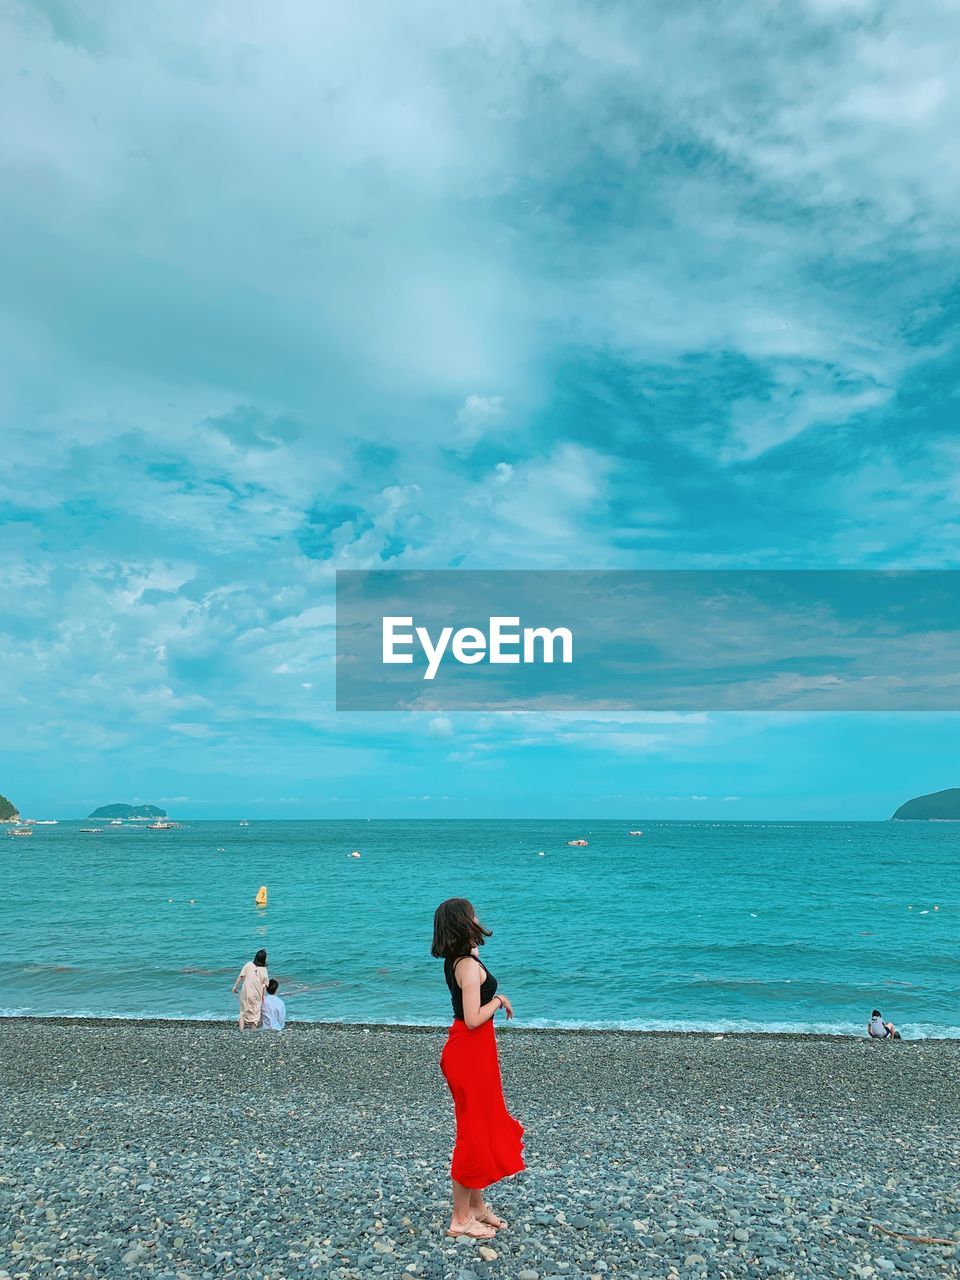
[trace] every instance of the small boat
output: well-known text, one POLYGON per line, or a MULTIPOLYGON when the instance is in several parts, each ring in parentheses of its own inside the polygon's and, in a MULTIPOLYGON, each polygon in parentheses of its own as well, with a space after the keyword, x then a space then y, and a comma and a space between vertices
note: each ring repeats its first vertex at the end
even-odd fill
POLYGON ((30 826, 11 829, 10 834, 11 836, 22 837, 28 837, 32 836, 33 832, 30 826))
POLYGON ((148 825, 147 829, 154 830, 167 830, 174 829, 176 825, 174 822, 159 820, 148 825))
POLYGON ((86 834, 100 834, 103 830, 100 828, 82 828, 79 832, 86 834))
POLYGON ((575 839, 567 842, 568 846, 584 847, 588 845, 588 841, 584 839, 575 839))
POLYGON ((240 827, 248 827, 250 823, 246 820, 242 820, 238 823, 240 827))
POLYGON ((123 820, 119 818, 115 818, 110 821, 110 826, 115 827, 123 827, 123 820))
POLYGON ((33 825, 58 825, 58 820, 40 820, 32 819, 27 821, 33 825))
POLYGON ((633 830, 628 833, 631 837, 632 836, 638 837, 643 835, 643 832, 639 830, 633 830))

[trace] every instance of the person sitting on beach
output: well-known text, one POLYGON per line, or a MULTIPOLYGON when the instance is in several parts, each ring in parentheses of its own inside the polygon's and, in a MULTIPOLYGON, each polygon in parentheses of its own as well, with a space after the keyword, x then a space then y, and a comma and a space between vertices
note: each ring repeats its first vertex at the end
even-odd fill
POLYGON ((264 949, 259 949, 252 961, 248 961, 242 968, 232 989, 233 995, 242 987, 240 995, 239 1026, 241 1030, 259 1028, 264 993, 268 985, 267 954, 264 949))
POLYGON ((279 986, 277 979, 270 979, 262 1003, 260 1029, 268 1029, 278 1032, 284 1030, 286 1015, 285 1002, 276 994, 279 986))
POLYGON ((871 1018, 867 1025, 867 1032, 870 1037, 882 1039, 887 1038, 901 1038, 892 1023, 883 1021, 879 1010, 873 1009, 871 1018))

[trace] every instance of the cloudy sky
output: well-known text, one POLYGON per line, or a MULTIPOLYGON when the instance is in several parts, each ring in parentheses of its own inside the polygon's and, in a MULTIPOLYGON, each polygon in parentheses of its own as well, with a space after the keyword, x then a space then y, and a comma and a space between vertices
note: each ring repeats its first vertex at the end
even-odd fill
POLYGON ((595 816, 883 817, 910 794, 960 783, 952 765, 960 740, 953 716, 584 715, 580 716, 339 714, 333 708, 333 575, 335 568, 954 568, 959 543, 960 445, 957 434, 957 250, 960 203, 960 11, 945 0, 811 0, 793 5, 581 3, 254 3, 7 0, 0 19, 2 208, 2 630, 0 790, 36 816, 68 816, 112 800, 156 800, 182 816, 595 816))

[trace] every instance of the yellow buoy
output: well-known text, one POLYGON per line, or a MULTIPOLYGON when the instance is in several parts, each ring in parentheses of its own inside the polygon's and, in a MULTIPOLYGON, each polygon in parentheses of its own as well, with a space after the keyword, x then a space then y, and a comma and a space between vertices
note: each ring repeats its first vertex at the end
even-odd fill
POLYGON ((256 896, 256 905, 263 907, 267 905, 267 886, 261 886, 256 896))

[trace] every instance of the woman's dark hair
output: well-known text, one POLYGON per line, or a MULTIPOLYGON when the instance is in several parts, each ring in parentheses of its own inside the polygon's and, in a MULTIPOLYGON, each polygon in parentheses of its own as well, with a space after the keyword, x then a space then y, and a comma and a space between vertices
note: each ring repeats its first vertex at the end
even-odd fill
POLYGON ((474 906, 465 898, 452 898, 441 903, 435 911, 433 941, 430 953, 436 958, 462 957, 468 955, 473 947, 484 945, 485 938, 492 935, 492 931, 479 924, 475 919, 474 906))
POLYGON ((880 1011, 876 1009, 875 1008, 872 1012, 871 1017, 881 1017, 880 1011))
POLYGON ((264 967, 267 963, 267 953, 265 949, 259 949, 254 957, 254 964, 257 966, 264 967))

